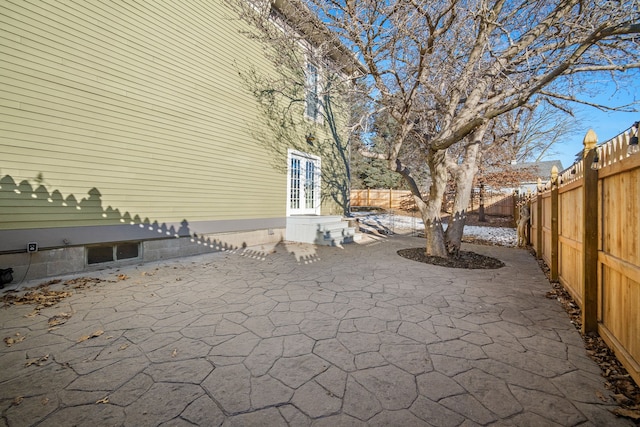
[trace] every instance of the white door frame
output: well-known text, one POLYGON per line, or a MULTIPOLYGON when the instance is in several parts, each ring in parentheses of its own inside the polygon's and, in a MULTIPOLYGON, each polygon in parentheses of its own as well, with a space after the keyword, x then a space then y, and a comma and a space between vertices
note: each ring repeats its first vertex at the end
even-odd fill
POLYGON ((286 212, 287 216, 296 215, 320 215, 321 177, 321 161, 320 157, 294 150, 289 148, 287 159, 287 207, 286 212))

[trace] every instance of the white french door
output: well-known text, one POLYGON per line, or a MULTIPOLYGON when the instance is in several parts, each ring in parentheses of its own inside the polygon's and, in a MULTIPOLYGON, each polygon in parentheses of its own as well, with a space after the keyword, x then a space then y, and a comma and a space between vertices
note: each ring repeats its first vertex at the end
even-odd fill
POLYGON ((320 158, 316 156, 310 155, 292 150, 288 150, 288 183, 287 188, 288 194, 287 215, 320 215, 320 158))

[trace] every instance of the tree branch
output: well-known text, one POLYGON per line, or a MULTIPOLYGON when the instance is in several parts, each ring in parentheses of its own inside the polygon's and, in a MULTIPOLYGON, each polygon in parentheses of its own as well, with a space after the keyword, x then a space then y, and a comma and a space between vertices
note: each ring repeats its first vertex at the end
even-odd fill
POLYGON ((411 175, 411 170, 403 164, 400 160, 396 160, 396 167, 395 171, 397 172, 404 178, 410 189, 410 190, 415 197, 420 200, 424 200, 423 199, 421 192, 415 180, 411 175))
POLYGON ((552 92, 542 91, 538 94, 558 99, 577 103, 590 106, 598 109, 602 111, 632 112, 637 112, 638 110, 634 108, 627 108, 632 106, 635 104, 629 104, 621 106, 615 107, 611 107, 600 104, 590 102, 578 99, 578 98, 571 96, 556 93, 552 92))
POLYGON ((368 150, 361 148, 358 149, 359 154, 360 154, 364 157, 372 159, 385 160, 385 161, 389 160, 389 156, 385 154, 372 152, 368 150))

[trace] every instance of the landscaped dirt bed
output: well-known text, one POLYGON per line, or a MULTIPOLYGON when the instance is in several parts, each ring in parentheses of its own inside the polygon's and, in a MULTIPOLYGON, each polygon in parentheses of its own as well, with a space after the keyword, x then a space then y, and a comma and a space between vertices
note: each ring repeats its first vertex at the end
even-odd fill
POLYGON ((475 269, 496 269, 504 267, 504 263, 498 259, 467 251, 460 251, 458 257, 454 257, 445 258, 426 255, 424 247, 399 250, 397 253, 402 257, 416 261, 434 265, 452 268, 475 269))

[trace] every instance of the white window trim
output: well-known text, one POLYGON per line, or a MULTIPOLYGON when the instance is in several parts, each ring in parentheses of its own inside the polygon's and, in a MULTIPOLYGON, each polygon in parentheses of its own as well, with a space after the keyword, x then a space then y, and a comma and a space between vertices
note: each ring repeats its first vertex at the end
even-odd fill
MULTIPOLYGON (((321 187, 322 183, 321 176, 321 158, 317 156, 291 149, 288 149, 287 162, 287 177, 286 200, 286 216, 297 215, 321 215, 321 187), (291 161, 294 156, 296 157, 305 158, 313 161, 316 166, 316 173, 314 191, 314 206, 311 210, 301 209, 306 212, 300 212, 300 210, 295 210, 291 208, 291 161)), ((300 202, 304 204, 305 198, 301 191, 300 202)), ((304 189, 304 181, 301 184, 301 189, 304 189)))

